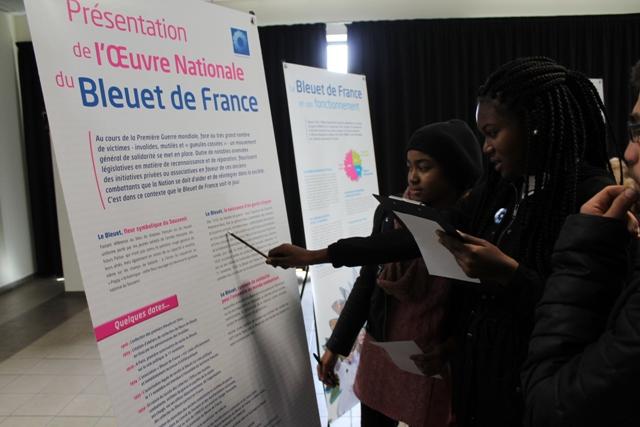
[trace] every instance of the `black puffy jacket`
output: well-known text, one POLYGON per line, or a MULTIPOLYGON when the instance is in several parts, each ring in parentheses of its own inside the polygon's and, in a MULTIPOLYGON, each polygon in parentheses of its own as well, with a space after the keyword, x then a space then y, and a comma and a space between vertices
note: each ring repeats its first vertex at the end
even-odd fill
POLYGON ((573 215, 568 218, 557 241, 552 258, 553 273, 549 278, 542 298, 536 310, 536 320, 523 375, 526 400, 525 425, 538 427, 553 426, 611 426, 620 427, 640 426, 640 398, 637 391, 640 379, 640 264, 636 261, 634 270, 629 268, 630 237, 624 224, 618 220, 588 215, 573 215))

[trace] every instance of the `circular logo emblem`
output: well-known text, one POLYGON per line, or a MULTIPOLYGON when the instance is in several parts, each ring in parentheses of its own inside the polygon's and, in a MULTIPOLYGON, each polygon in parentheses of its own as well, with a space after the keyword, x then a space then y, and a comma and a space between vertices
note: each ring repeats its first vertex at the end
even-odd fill
POLYGON ((507 212, 507 209, 505 208, 501 208, 497 210, 494 216, 494 220, 495 224, 500 224, 504 218, 507 212))

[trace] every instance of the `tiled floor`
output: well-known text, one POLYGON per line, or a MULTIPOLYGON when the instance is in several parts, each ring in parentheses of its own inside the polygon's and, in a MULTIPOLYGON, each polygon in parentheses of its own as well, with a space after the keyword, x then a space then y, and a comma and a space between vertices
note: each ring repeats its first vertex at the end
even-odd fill
POLYGON ((83 294, 64 294, 64 285, 52 279, 35 278, 11 290, 0 293, 0 361, 11 356, 57 326, 63 321, 87 307, 83 294))
POLYGON ((101 427, 116 426, 116 421, 112 413, 110 400, 103 375, 95 375, 102 370, 86 304, 83 295, 63 295, 61 285, 39 280, 0 295, 0 309, 3 315, 0 322, 0 355, 9 355, 0 364, 0 427, 29 427, 42 426, 75 427, 101 427))
MULTIPOLYGON (((103 375, 95 375, 102 370, 85 299, 81 294, 64 294, 62 286, 54 281, 39 279, 0 295, 0 427, 108 427, 117 425, 103 375)), ((310 354, 317 351, 311 288, 307 287, 302 303, 306 331, 310 354)), ((331 424, 332 427, 355 427, 360 425, 359 406, 331 424)), ((316 393, 322 425, 327 427, 327 412, 321 383, 315 379, 316 393)), ((310 368, 315 378, 315 362, 311 356, 312 362, 310 368)))

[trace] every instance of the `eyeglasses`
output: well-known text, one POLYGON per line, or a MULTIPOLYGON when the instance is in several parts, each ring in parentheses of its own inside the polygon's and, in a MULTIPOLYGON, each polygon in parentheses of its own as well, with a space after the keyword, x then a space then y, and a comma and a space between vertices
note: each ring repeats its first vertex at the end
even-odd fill
POLYGON ((640 143, 640 122, 638 123, 630 123, 632 122, 628 123, 628 127, 629 141, 635 143, 640 143))

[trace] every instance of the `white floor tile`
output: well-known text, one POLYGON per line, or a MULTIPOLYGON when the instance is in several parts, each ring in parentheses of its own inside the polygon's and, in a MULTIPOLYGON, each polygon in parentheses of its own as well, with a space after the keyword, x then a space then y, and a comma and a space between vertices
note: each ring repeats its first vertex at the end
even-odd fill
POLYGON ((41 349, 46 349, 47 351, 45 355, 48 358, 61 358, 72 359, 99 358, 99 355, 95 341, 90 339, 80 338, 75 338, 71 341, 61 342, 54 345, 39 347, 41 349))
POLYGON ((68 364, 63 371, 65 374, 72 375, 103 375, 103 370, 102 365, 100 360, 90 359, 77 359, 75 360, 67 359, 61 361, 68 362, 68 364))
POLYGON ((82 354, 81 358, 86 359, 95 359, 99 360, 100 359, 100 355, 98 350, 97 345, 95 341, 91 344, 84 344, 83 347, 85 348, 85 352, 82 354))
POLYGON ((68 345, 62 345, 52 348, 50 352, 46 356, 47 358, 51 358, 76 359, 81 358, 86 351, 86 347, 82 345, 72 344, 68 345))
POLYGON ((0 423, 0 427, 46 427, 48 423, 52 417, 9 417, 0 423))
POLYGON ((62 409, 70 403, 74 396, 70 395, 40 394, 32 397, 17 409, 13 414, 15 416, 19 415, 32 416, 58 415, 62 409))
POLYGON ((68 417, 58 416, 53 418, 47 426, 48 427, 93 427, 97 424, 100 419, 99 417, 68 417))
POLYGON ((8 388, 12 382, 14 382, 18 377, 19 379, 19 375, 0 375, 0 393, 2 393, 4 389, 8 388))
POLYGON ((0 363, 0 374, 25 374, 29 372, 33 367, 40 363, 42 359, 34 358, 16 358, 12 357, 0 363))
POLYGON ((39 393, 53 380, 53 376, 43 375, 22 375, 10 384, 4 391, 0 390, 0 393, 5 394, 35 394, 39 393))
POLYGON ((32 343, 32 345, 43 347, 55 347, 72 342, 74 336, 78 332, 72 332, 66 331, 59 329, 59 327, 41 337, 37 340, 32 343))
POLYGON ((86 395, 82 394, 75 397, 60 413, 61 416, 94 416, 99 417, 104 415, 111 406, 111 401, 109 396, 99 395, 86 395))
POLYGON ((102 375, 103 373, 100 360, 86 359, 66 359, 48 358, 42 360, 28 371, 28 373, 32 374, 67 375, 83 375, 87 376, 96 375, 102 375))
POLYGON ((89 346, 93 346, 97 348, 97 344, 93 329, 89 329, 89 330, 85 332, 81 332, 74 338, 74 342, 76 345, 89 346))
POLYGON ((43 347, 47 347, 56 346, 66 341, 67 335, 66 333, 62 332, 58 329, 55 329, 36 340, 32 345, 43 347))
POLYGON ((101 418, 95 426, 96 427, 117 427, 117 421, 115 417, 103 417, 105 418, 101 418))
POLYGON ((53 380, 39 392, 45 394, 66 394, 75 395, 82 392, 95 380, 96 376, 86 376, 67 375, 63 376, 53 376, 53 380))
POLYGON ((38 375, 53 375, 62 373, 67 365, 69 365, 69 361, 65 360, 55 359, 42 359, 34 366, 28 371, 29 374, 38 375))
POLYGON ((83 394, 109 395, 108 387, 107 386, 105 377, 101 375, 94 378, 91 383, 82 391, 82 395, 83 394))
POLYGON ((341 417, 337 419, 332 422, 331 423, 331 427, 351 427, 351 421, 350 417, 344 416, 341 417))
POLYGON ((33 395, 17 394, 7 394, 5 395, 0 395, 0 416, 7 416, 13 414, 13 412, 28 401, 33 395))
POLYGON ((31 345, 18 352, 11 357, 16 358, 24 358, 41 359, 45 357, 48 351, 47 347, 31 345))
POLYGON ((357 404, 350 410, 352 418, 355 417, 361 417, 361 408, 360 404, 357 404))

